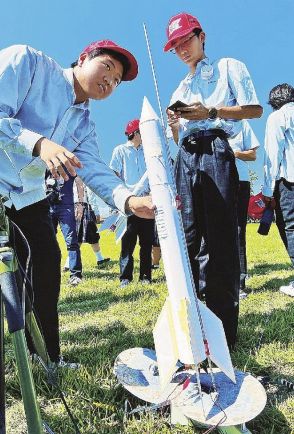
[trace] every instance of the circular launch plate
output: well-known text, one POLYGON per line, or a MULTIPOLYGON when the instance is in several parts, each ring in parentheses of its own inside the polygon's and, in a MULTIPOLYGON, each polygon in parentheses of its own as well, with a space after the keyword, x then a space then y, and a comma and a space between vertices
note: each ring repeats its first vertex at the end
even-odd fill
MULTIPOLYGON (((161 391, 155 351, 145 348, 131 348, 120 353, 115 362, 114 372, 120 382, 130 393, 147 402, 158 404, 170 399, 174 406, 178 407, 181 412, 190 419, 205 425, 233 426, 247 422, 257 416, 264 409, 266 402, 266 393, 260 382, 251 375, 240 371, 235 371, 236 379, 236 385, 223 373, 218 369, 213 369, 217 393, 202 393, 202 401, 197 391, 197 383, 195 371, 184 371, 176 374, 166 388, 161 391), (185 376, 190 378, 190 384, 183 390, 180 384, 185 376)), ((203 389, 207 390, 212 389, 212 382, 210 374, 200 371, 200 381, 203 389)))

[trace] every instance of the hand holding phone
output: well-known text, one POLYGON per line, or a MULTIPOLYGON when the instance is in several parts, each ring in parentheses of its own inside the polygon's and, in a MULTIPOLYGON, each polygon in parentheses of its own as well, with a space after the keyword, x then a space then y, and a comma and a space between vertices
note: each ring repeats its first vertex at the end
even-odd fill
POLYGON ((188 104, 186 104, 183 102, 179 100, 177 100, 177 101, 168 107, 167 108, 167 109, 172 111, 175 112, 179 110, 183 107, 188 107, 188 104))

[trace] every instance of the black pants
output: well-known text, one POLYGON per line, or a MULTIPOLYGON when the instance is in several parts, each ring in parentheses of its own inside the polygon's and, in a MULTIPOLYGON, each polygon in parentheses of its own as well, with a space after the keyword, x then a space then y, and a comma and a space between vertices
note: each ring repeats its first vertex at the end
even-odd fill
MULTIPOLYGON (((246 286, 247 268, 246 241, 246 229, 247 223, 248 207, 250 196, 250 181, 239 181, 238 199, 237 203, 238 223, 239 256, 240 262, 240 290, 244 290, 246 286)), ((205 294, 206 290, 206 280, 207 268, 209 257, 207 246, 205 242, 204 238, 202 238, 200 250, 196 258, 199 264, 199 292, 205 294)))
POLYGON ((146 279, 151 280, 151 268, 152 262, 151 257, 152 245, 154 237, 154 220, 144 219, 134 215, 127 218, 127 228, 126 232, 122 238, 121 246, 120 265, 120 280, 127 279, 131 281, 133 280, 133 254, 137 241, 137 237, 139 238, 140 252, 140 270, 139 279, 141 280, 146 279))
POLYGON ((276 202, 276 207, 275 211, 276 217, 276 223, 282 240, 288 253, 293 266, 294 266, 294 183, 289 182, 283 178, 276 182, 275 188, 274 195, 276 202))
POLYGON ((247 266, 246 243, 246 230, 247 222, 248 208, 250 196, 250 181, 239 181, 238 202, 238 228, 239 246, 240 268, 240 290, 244 290, 246 286, 245 282, 247 275, 247 266))
POLYGON ((238 249, 237 210, 238 176, 233 152, 226 139, 215 134, 208 137, 196 137, 191 134, 180 149, 175 164, 175 173, 177 189, 182 199, 182 217, 195 285, 198 291, 199 273, 199 265, 197 258, 203 237, 207 246, 209 257, 207 265, 206 285, 206 302, 208 307, 222 320, 228 343, 230 347, 234 346, 237 332, 239 303, 239 289, 240 271, 238 249))
MULTIPOLYGON (((31 288, 27 284, 27 289, 33 302, 33 307, 44 337, 50 359, 57 362, 60 354, 59 337, 59 328, 57 306, 60 289, 60 267, 61 255, 49 212, 49 205, 47 199, 19 210, 14 208, 6 210, 9 218, 18 225, 24 234, 29 244, 31 250, 33 294, 31 292, 31 288)), ((15 249, 22 268, 24 269, 28 255, 28 250, 22 238, 15 228, 11 235, 11 242, 15 245, 15 249)), ((28 345, 31 352, 35 351, 29 338, 28 345)))

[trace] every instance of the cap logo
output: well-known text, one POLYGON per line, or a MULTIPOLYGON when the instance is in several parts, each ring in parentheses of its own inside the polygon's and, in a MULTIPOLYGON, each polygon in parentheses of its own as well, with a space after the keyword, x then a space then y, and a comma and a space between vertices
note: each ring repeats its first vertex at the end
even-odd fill
POLYGON ((171 34, 182 27, 180 24, 180 22, 181 18, 174 20, 169 26, 168 30, 169 32, 169 36, 170 38, 171 34))

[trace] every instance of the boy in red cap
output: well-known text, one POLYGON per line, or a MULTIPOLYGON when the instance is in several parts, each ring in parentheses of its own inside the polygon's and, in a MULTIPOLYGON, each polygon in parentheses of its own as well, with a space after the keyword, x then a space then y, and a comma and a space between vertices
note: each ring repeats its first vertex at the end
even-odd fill
POLYGON ((241 129, 241 119, 260 117, 262 113, 250 76, 245 65, 235 59, 223 58, 212 62, 204 53, 205 34, 197 18, 187 13, 180 13, 170 18, 167 29, 167 42, 163 51, 172 51, 188 66, 189 72, 173 94, 170 105, 179 100, 187 106, 172 110, 167 110, 168 121, 173 138, 180 148, 175 165, 175 173, 177 188, 183 202, 182 213, 183 221, 196 288, 199 289, 199 267, 196 257, 199 252, 202 236, 207 244, 209 258, 205 298, 208 307, 222 320, 230 348, 235 345, 238 320, 239 300, 239 280, 240 276, 237 234, 237 219, 236 206, 238 179, 234 154, 228 143, 227 137, 234 137, 241 129))
MULTIPOLYGON (((60 287, 60 251, 49 214, 49 208, 43 187, 46 165, 54 177, 62 176, 66 181, 69 175, 75 176, 77 172, 87 186, 111 206, 119 209, 123 212, 131 212, 144 217, 152 217, 152 204, 150 198, 133 196, 131 192, 100 158, 94 124, 90 117, 89 99, 100 100, 109 96, 122 81, 132 80, 137 76, 138 68, 136 60, 130 52, 109 40, 95 42, 86 47, 71 68, 63 69, 52 59, 42 53, 28 46, 21 45, 9 47, 0 51, 0 194, 7 198, 6 204, 8 217, 19 226, 28 240, 32 253, 34 307, 40 322, 50 358, 57 366, 68 366, 60 357, 57 305, 60 287)), ((19 234, 15 231, 15 243, 17 255, 24 270, 27 257, 27 250, 19 234)), ((30 351, 35 351, 31 344, 30 351)))
MULTIPOLYGON (((121 287, 128 285, 133 279, 133 254, 137 241, 137 237, 139 238, 140 252, 140 268, 139 281, 149 283, 151 282, 151 268, 152 264, 151 255, 154 232, 154 220, 142 219, 134 215, 127 218, 127 229, 122 239, 121 245, 120 266, 120 275, 121 287)), ((111 161, 110 166, 115 172, 126 184, 132 190, 146 172, 146 167, 139 126, 139 119, 135 119, 127 123, 125 130, 125 134, 128 139, 127 143, 119 145, 114 148, 111 161)), ((146 181, 146 190, 149 191, 149 186, 146 181)))

